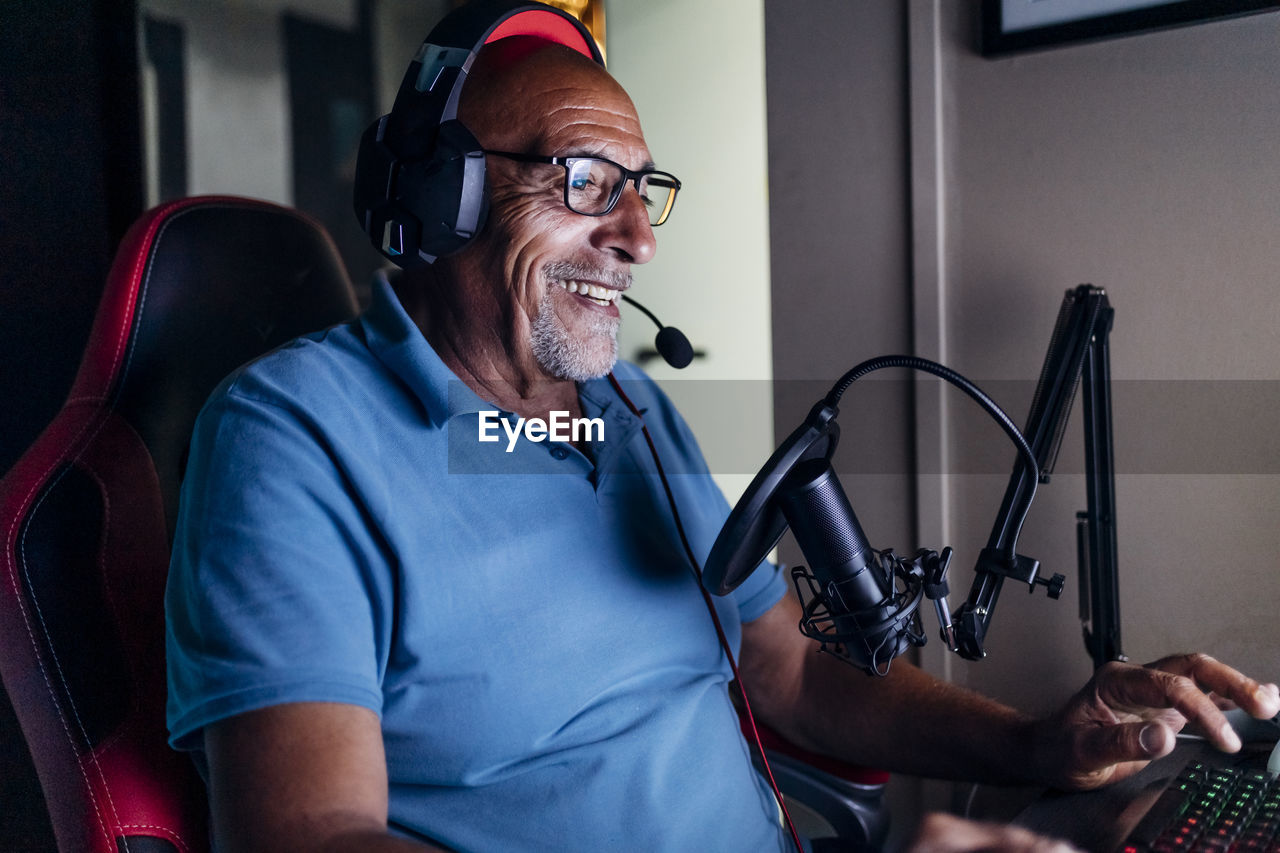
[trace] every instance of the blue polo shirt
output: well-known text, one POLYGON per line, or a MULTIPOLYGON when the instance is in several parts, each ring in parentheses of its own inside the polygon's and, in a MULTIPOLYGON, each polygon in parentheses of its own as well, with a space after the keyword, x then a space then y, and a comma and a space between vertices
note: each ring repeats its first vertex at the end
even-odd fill
MULTIPOLYGON (((204 725, 272 704, 303 701, 351 702, 379 713, 387 756, 392 831, 462 850, 779 850, 786 845, 771 796, 753 769, 725 688, 731 678, 636 419, 606 379, 580 385, 583 414, 597 421, 587 455, 566 441, 509 438, 499 415, 483 415, 497 441, 480 441, 482 413, 496 410, 449 372, 385 285, 378 285, 370 311, 353 323, 300 339, 236 372, 215 392, 198 421, 187 470, 167 595, 171 743, 200 755, 204 725)), ((654 437, 694 551, 704 560, 728 511, 688 428, 661 391, 634 366, 619 363, 615 373, 654 437)), ((716 606, 736 652, 743 622, 757 618, 779 600, 786 584, 768 565, 716 606)))

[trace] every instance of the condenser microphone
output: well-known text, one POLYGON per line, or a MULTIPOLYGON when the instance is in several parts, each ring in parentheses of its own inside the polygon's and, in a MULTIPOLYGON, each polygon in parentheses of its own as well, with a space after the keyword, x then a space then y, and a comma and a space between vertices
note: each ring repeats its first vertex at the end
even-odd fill
POLYGON ((867 539, 829 460, 820 456, 800 462, 793 467, 779 488, 779 506, 804 554, 808 557, 819 596, 835 629, 828 636, 842 646, 841 653, 850 662, 870 673, 883 674, 890 660, 904 652, 913 642, 911 627, 915 606, 904 607, 897 595, 892 572, 882 565, 867 539))
POLYGON ((622 299, 642 312, 657 325, 659 330, 655 338, 655 348, 665 361, 674 368, 682 369, 690 364, 694 354, 692 346, 686 336, 677 328, 663 325, 653 313, 630 297, 623 294, 622 299))

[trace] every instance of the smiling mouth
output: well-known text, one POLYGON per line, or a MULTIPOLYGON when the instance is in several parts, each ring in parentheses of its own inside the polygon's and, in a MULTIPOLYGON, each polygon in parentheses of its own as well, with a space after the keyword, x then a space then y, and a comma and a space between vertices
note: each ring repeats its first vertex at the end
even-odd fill
POLYGON ((613 305, 621 294, 620 290, 608 288, 597 284, 581 281, 559 279, 555 283, 570 293, 582 296, 589 301, 601 306, 613 305))

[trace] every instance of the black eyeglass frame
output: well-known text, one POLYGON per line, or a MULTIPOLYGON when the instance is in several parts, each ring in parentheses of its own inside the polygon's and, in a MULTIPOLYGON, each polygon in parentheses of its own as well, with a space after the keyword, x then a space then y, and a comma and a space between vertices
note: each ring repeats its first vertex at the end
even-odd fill
POLYGON ((671 191, 664 208, 659 214, 656 221, 649 222, 653 228, 659 226, 667 221, 681 186, 680 180, 670 173, 652 169, 633 171, 607 158, 590 156, 574 156, 566 157, 537 155, 482 149, 483 154, 502 157, 518 162, 557 165, 565 169, 563 190, 564 202, 567 208, 580 215, 596 217, 605 216, 612 212, 629 182, 640 192, 640 179, 645 178, 652 180, 655 175, 661 182, 658 186, 667 186, 671 191), (622 172, 623 178, 613 189, 603 211, 593 213, 577 210, 569 200, 569 178, 572 166, 578 161, 597 161, 609 164, 622 172))

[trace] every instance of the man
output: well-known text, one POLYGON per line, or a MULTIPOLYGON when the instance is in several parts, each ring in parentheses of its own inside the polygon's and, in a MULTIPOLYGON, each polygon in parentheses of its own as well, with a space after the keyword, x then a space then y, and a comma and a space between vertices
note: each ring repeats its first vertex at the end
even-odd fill
MULTIPOLYGON (((219 850, 621 849, 780 850, 788 843, 741 741, 726 691, 729 675, 638 429, 639 421, 603 376, 616 366, 617 295, 656 250, 649 210, 630 179, 609 211, 588 216, 567 207, 566 168, 530 158, 577 156, 604 158, 638 174, 653 166, 628 96, 599 66, 562 46, 520 39, 498 41, 481 52, 463 95, 462 117, 489 154, 490 217, 473 244, 406 278, 395 296, 381 286, 368 316, 353 324, 305 339, 237 373, 213 398, 196 429, 169 592, 171 723, 175 745, 194 750, 206 768, 219 850), (513 418, 598 417, 604 437, 552 442, 482 443, 477 427, 488 410, 513 418)), ((1174 731, 1191 722, 1223 748, 1239 747, 1207 689, 1259 716, 1280 712, 1280 693, 1205 657, 1176 657, 1151 668, 1108 666, 1056 717, 1037 721, 897 662, 888 678, 871 679, 823 655, 795 630, 797 611, 776 571, 760 570, 717 607, 758 716, 802 746, 863 763, 922 775, 1088 788, 1111 782, 1172 749, 1174 731)), ((705 475, 675 478, 675 498, 695 549, 704 557, 725 514, 691 436, 665 398, 631 366, 617 365, 666 463, 705 475)), ((1018 831, 936 819, 920 830, 919 849, 1030 849, 1039 842, 1018 831)))

